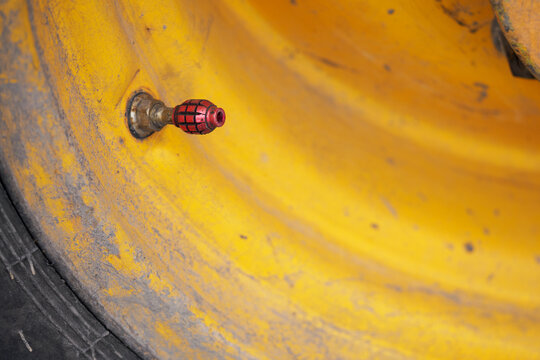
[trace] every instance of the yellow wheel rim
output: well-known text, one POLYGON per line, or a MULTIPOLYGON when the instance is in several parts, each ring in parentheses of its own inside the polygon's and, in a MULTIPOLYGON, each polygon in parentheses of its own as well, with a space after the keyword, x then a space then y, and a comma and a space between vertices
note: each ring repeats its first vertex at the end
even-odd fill
POLYGON ((492 45, 488 28, 493 14, 488 1, 297 1, 141 1, 11 1, 1 6, 4 24, 11 23, 5 51, 1 54, 2 164, 39 234, 41 245, 83 298, 120 335, 147 356, 162 358, 355 359, 360 358, 529 359, 540 358, 540 291, 540 145, 535 136, 540 130, 540 83, 511 77, 505 58, 492 45), (193 138, 169 127, 142 141, 131 137, 123 117, 130 94, 141 88, 171 105, 189 98, 208 98, 227 110, 227 124, 217 133, 193 138))

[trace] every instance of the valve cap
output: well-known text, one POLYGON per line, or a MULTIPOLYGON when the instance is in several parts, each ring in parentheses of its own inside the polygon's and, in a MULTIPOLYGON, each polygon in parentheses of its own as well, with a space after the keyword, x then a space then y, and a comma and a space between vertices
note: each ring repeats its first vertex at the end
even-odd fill
POLYGON ((223 126, 225 122, 225 113, 223 109, 218 107, 208 100, 191 99, 184 102, 174 108, 173 115, 173 124, 183 130, 184 132, 192 134, 206 134, 211 132, 217 127, 223 126))

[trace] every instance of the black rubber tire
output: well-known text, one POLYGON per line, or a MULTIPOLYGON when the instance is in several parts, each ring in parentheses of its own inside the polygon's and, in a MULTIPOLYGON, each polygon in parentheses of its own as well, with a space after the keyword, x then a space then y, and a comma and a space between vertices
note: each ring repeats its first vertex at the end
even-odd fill
POLYGON ((0 359, 120 359, 125 360, 141 359, 105 327, 76 296, 47 259, 39 247, 32 238, 9 197, 2 183, 0 183, 0 359))

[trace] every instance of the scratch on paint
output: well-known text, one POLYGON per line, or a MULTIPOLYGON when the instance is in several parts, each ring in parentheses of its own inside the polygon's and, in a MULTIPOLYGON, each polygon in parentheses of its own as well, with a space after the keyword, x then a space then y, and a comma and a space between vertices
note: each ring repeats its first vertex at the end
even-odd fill
POLYGON ((26 339, 24 335, 22 330, 19 330, 18 333, 21 339, 25 345, 29 352, 31 352, 33 351, 30 345, 26 339))
POLYGON ((398 213, 397 211, 392 204, 388 199, 382 196, 380 196, 380 199, 385 206, 392 215, 396 218, 398 218, 398 213))

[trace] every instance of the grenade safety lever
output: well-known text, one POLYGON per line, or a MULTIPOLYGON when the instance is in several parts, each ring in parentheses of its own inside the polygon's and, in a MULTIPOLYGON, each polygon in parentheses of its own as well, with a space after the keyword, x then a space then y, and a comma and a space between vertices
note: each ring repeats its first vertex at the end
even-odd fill
POLYGON ((223 126, 225 122, 225 113, 223 109, 218 107, 208 100, 200 99, 202 100, 195 99, 187 100, 181 104, 173 108, 167 107, 162 101, 155 99, 149 94, 145 92, 140 92, 132 96, 127 105, 126 113, 129 130, 133 136, 140 139, 145 138, 155 132, 160 130, 168 124, 172 124, 180 128, 185 132, 191 134, 206 134, 211 132, 217 127, 223 126))

